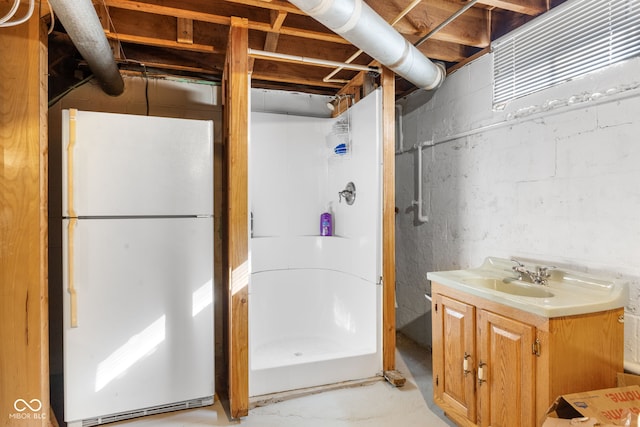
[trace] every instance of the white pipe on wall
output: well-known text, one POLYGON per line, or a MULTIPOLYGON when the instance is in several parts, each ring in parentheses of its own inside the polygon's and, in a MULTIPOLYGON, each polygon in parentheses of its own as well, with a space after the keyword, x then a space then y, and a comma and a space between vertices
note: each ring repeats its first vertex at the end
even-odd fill
POLYGON ((572 96, 567 99, 556 99, 547 101, 543 104, 524 107, 502 118, 496 122, 453 134, 449 134, 436 139, 416 144, 400 152, 396 152, 396 155, 403 154, 415 150, 419 147, 432 147, 460 139, 509 126, 513 126, 533 121, 545 117, 595 106, 621 101, 630 98, 640 96, 640 81, 628 86, 613 87, 605 91, 592 93, 583 93, 578 96, 572 96), (555 107, 550 108, 551 104, 555 107))
POLYGON ((429 90, 439 87, 444 80, 446 73, 443 65, 431 62, 414 46, 400 34, 362 0, 290 0, 290 2, 324 25, 350 42, 378 61, 409 81, 417 87, 429 90))
POLYGON ((428 215, 423 215, 423 202, 422 179, 422 152, 423 146, 421 145, 417 147, 418 163, 418 171, 417 175, 418 185, 418 195, 417 200, 412 201, 412 205, 417 206, 417 220, 422 223, 428 222, 429 218, 428 215))

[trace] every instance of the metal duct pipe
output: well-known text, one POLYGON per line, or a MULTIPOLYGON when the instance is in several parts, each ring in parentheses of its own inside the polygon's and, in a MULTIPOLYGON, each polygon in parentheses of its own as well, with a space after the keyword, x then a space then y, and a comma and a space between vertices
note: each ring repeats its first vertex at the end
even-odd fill
POLYGON ((444 80, 446 73, 444 67, 440 64, 435 64, 427 58, 392 27, 362 0, 288 0, 293 4, 321 23, 353 44, 375 59, 418 87, 429 90, 439 87, 444 80))
POLYGON ((87 62, 91 70, 98 80, 104 92, 112 96, 118 96, 124 92, 124 83, 116 64, 110 47, 94 7, 91 0, 49 0, 54 11, 81 55, 87 62))

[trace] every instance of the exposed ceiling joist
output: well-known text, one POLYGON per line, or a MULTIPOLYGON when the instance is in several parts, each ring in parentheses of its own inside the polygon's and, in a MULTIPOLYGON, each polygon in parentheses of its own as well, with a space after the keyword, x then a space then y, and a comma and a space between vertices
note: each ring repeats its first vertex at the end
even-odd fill
MULTIPOLYGON (((341 62, 346 61, 359 50, 338 35, 330 31, 289 2, 282 0, 102 0, 94 2, 104 29, 117 57, 125 58, 133 64, 143 63, 161 68, 206 74, 218 79, 222 69, 232 16, 245 18, 249 24, 249 48, 288 55, 306 56, 341 62)), ((489 47, 492 40, 519 26, 565 0, 480 0, 418 48, 429 59, 443 62, 451 69, 489 47)), ((395 22, 394 28, 412 44, 418 40, 467 4, 468 0, 363 0, 387 22, 395 22), (406 16, 401 16, 404 10, 408 10, 406 16)), ((251 68, 254 84, 261 87, 303 90, 319 93, 335 94, 345 83, 359 74, 355 71, 341 70, 332 73, 336 80, 324 81, 328 69, 311 65, 282 63, 265 58, 252 58, 251 68)), ((396 83, 397 94, 403 94, 412 91, 412 85, 400 78, 396 83)), ((373 59, 364 54, 354 58, 353 63, 365 65, 373 59)), ((59 67, 68 61, 61 61, 50 54, 51 63, 59 67)), ((65 37, 52 37, 52 46, 59 42, 65 42, 65 37)), ((69 50, 60 48, 60 52, 67 55, 69 50)), ((61 70, 54 70, 57 76, 61 70)), ((64 29, 56 28, 58 33, 64 29)))

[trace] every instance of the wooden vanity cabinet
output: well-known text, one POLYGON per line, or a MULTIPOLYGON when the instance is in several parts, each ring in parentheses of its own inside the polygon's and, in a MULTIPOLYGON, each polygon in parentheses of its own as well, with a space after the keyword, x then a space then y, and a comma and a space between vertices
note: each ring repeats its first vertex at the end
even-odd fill
POLYGON ((475 306, 432 292, 432 348, 434 401, 449 414, 455 414, 454 420, 458 420, 458 416, 475 424, 476 416, 476 378, 474 357, 476 346, 476 325, 475 306))
POLYGON ((443 409, 447 416, 461 426, 506 427, 537 427, 550 404, 559 395, 616 386, 616 374, 623 371, 623 308, 602 312, 554 318, 547 318, 507 306, 432 282, 433 350, 433 386, 435 403, 443 409))

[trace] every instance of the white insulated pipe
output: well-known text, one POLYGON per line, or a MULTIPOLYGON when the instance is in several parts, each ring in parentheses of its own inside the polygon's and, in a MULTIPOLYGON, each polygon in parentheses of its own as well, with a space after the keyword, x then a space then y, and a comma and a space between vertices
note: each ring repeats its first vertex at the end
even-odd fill
POLYGON ((419 88, 430 90, 439 87, 444 80, 446 73, 443 66, 432 62, 381 17, 362 0, 288 0, 293 4, 318 21, 381 63, 419 88))
MULTIPOLYGON (((390 24, 393 27, 421 2, 423 0, 413 0, 412 3, 407 6, 390 24)), ((339 67, 323 78, 324 82, 347 83, 349 82, 341 79, 333 79, 334 76, 343 69, 339 67)), ((346 63, 350 63, 363 53, 363 49, 360 49, 356 52, 345 61, 346 63)))
POLYGON ((124 92, 124 82, 116 65, 114 57, 95 9, 91 0, 49 0, 51 6, 79 52, 88 64, 104 92, 112 96, 118 96, 124 92))

